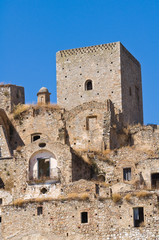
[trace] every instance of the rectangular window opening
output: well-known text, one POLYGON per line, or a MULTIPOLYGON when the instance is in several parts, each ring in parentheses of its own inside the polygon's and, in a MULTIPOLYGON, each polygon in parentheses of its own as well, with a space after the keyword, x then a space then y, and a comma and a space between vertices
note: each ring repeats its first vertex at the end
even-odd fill
POLYGON ((81 223, 88 223, 88 212, 81 212, 81 223))
POLYGON ((37 207, 37 215, 42 215, 43 213, 43 207, 37 207))
POLYGON ((86 130, 90 130, 91 131, 96 129, 97 121, 97 116, 90 116, 86 117, 86 130))
POLYGON ((99 194, 99 184, 97 184, 95 185, 96 193, 98 196, 99 194))
POLYGON ((142 226, 142 225, 144 222, 144 212, 143 207, 137 207, 139 208, 134 208, 133 211, 134 225, 134 227, 138 227, 142 226))
POLYGON ((2 205, 2 201, 3 201, 1 197, 0 199, 0 205, 2 205))
POLYGON ((155 173, 151 174, 151 184, 153 189, 159 189, 159 173, 155 173))
POLYGON ((128 181, 132 180, 131 179, 131 168, 124 168, 123 171, 123 180, 128 181))

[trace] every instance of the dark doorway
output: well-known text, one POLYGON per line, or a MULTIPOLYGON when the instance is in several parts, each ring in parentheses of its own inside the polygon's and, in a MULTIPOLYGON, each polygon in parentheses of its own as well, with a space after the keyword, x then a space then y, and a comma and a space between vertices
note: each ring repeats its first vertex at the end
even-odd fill
POLYGON ((152 174, 151 175, 151 182, 152 188, 156 188, 159 189, 159 173, 154 173, 152 174))
POLYGON ((134 208, 133 211, 134 223, 134 227, 139 227, 142 225, 140 224, 144 222, 144 214, 143 207, 137 207, 139 208, 134 208))

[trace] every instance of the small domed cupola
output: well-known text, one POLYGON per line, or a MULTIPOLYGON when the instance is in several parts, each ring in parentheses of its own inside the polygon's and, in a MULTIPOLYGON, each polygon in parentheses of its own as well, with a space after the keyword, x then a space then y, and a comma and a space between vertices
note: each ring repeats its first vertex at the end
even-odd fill
POLYGON ((50 103, 50 97, 51 93, 49 93, 48 89, 46 87, 42 87, 37 94, 38 97, 37 102, 40 104, 46 104, 50 103))

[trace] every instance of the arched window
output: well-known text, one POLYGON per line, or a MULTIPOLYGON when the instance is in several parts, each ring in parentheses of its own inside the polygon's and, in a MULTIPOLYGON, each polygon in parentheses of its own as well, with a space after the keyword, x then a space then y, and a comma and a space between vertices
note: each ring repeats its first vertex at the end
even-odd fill
POLYGON ((53 180, 54 182, 58 182, 59 180, 59 169, 57 166, 57 161, 53 153, 50 152, 45 150, 41 150, 32 155, 29 162, 29 179, 32 180, 38 180, 38 182, 42 181, 44 182, 48 180, 53 180))
POLYGON ((91 81, 90 79, 86 81, 85 84, 85 90, 88 91, 93 89, 92 80, 91 81))

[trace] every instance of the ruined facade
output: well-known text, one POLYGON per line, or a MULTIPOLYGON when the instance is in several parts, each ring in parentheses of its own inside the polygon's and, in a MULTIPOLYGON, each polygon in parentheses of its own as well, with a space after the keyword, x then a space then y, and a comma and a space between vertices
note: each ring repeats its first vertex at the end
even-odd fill
POLYGON ((120 42, 57 52, 57 105, 50 104, 50 93, 46 88, 42 87, 37 94, 38 98, 36 105, 24 105, 24 88, 13 85, 0 85, 0 226, 0 239, 23 240, 74 240, 134 239, 158 239, 159 213, 159 127, 155 125, 143 126, 143 118, 141 68, 139 63, 125 48, 120 42))

